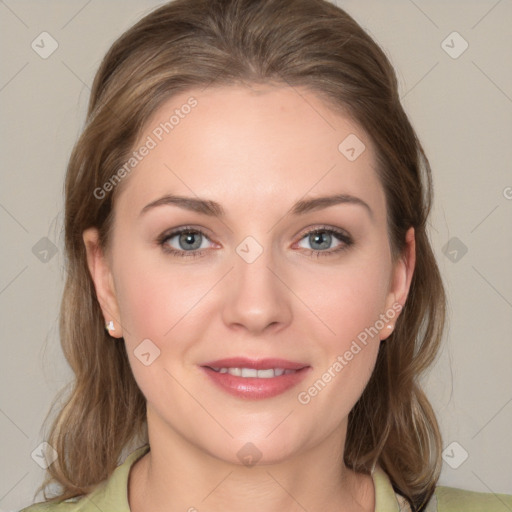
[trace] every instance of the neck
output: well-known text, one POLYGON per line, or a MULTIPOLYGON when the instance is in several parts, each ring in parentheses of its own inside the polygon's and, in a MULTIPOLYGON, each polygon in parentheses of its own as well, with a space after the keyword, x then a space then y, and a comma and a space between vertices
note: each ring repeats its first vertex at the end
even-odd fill
POLYGON ((371 477, 353 472, 342 463, 346 424, 343 432, 335 431, 331 437, 284 460, 249 465, 223 460, 206 452, 167 426, 165 439, 151 428, 152 423, 148 420, 148 431, 151 450, 133 465, 129 477, 128 497, 131 512, 141 512, 148 509, 157 512, 180 510, 191 512, 213 511, 276 512, 303 512, 307 510, 322 510, 326 512, 368 512, 374 510, 374 489, 371 477))

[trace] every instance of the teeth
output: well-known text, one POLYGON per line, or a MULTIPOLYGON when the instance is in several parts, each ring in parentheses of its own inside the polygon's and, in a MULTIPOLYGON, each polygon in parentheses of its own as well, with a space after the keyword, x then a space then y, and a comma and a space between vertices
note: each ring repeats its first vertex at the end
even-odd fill
POLYGON ((220 373, 228 373, 231 375, 246 378, 271 378, 283 375, 284 374, 296 373, 296 370, 285 370, 280 368, 270 369, 265 369, 261 370, 246 368, 218 368, 212 367, 213 370, 220 373))

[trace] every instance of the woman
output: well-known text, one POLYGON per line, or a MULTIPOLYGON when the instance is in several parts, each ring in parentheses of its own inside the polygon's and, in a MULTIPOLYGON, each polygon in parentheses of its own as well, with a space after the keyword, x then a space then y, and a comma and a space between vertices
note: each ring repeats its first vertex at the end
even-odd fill
POLYGON ((72 153, 67 172, 65 225, 68 274, 62 305, 61 336, 64 352, 77 378, 71 394, 52 426, 48 441, 58 454, 43 485, 59 484, 60 493, 24 510, 143 511, 195 510, 498 511, 512 507, 511 497, 436 487, 441 467, 441 436, 432 408, 418 384, 419 375, 432 363, 438 349, 445 319, 445 292, 425 229, 433 197, 429 162, 400 104, 395 73, 383 52, 346 12, 322 0, 177 0, 150 13, 114 43, 101 65, 93 84, 86 126, 72 153), (130 455, 116 468, 124 450, 130 455))

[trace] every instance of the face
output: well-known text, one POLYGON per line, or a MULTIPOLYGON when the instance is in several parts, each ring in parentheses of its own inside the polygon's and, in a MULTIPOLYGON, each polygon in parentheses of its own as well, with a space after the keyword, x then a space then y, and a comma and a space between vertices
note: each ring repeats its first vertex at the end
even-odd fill
MULTIPOLYGON (((301 453, 330 438, 343 435, 348 414, 363 391, 373 369, 381 339, 388 337, 408 294, 414 251, 393 264, 387 231, 385 194, 375 171, 375 153, 370 139, 354 121, 335 113, 312 92, 288 87, 230 87, 190 90, 172 98, 154 114, 135 148, 140 158, 121 184, 116 203, 112 237, 106 255, 97 250, 95 230, 84 232, 91 270, 106 321, 114 320, 114 335, 124 337, 133 374, 148 403, 148 421, 155 436, 180 438, 215 457, 240 464, 239 450, 250 442, 260 451, 261 463, 276 462, 301 453), (292 372, 268 378, 232 375, 205 368, 211 361, 239 357, 255 361, 270 358, 296 363, 292 372), (315 198, 341 196, 344 200, 307 203, 315 198), (217 202, 211 213, 201 201, 217 202), (191 198, 196 203, 176 201, 175 196, 191 198)), ((222 363, 230 367, 251 366, 250 362, 222 363)), ((282 368, 286 363, 272 362, 263 368, 282 368)))

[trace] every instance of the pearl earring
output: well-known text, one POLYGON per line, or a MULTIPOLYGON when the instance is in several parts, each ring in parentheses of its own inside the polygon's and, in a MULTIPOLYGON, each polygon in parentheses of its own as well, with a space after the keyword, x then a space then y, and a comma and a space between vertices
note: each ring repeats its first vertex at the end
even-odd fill
POLYGON ((112 320, 107 323, 106 326, 107 331, 115 331, 114 323, 112 320))

